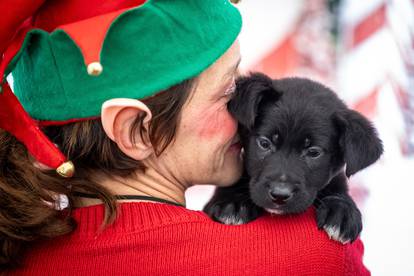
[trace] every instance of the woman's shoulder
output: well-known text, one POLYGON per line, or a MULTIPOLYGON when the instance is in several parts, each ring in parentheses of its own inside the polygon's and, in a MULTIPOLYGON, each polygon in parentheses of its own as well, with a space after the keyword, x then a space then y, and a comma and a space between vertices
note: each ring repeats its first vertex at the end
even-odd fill
POLYGON ((213 221, 204 212, 191 210, 177 206, 147 202, 132 202, 119 204, 118 216, 114 223, 101 230, 100 223, 103 219, 105 211, 103 205, 99 205, 81 208, 74 211, 73 216, 79 225, 72 235, 79 236, 83 239, 91 238, 96 239, 115 236, 113 235, 127 236, 142 232, 154 232, 161 231, 178 232, 182 231, 188 239, 219 239, 223 242, 248 242, 257 243, 261 241, 271 242, 277 249, 292 245, 298 247, 319 249, 325 252, 332 250, 336 252, 345 250, 348 246, 332 240, 328 236, 325 231, 318 229, 316 222, 316 213, 313 207, 303 213, 294 215, 274 215, 266 213, 257 219, 249 223, 240 225, 227 225, 213 221))
POLYGON ((352 244, 344 245, 329 239, 326 233, 317 229, 314 210, 310 209, 305 213, 293 216, 273 216, 266 214, 252 222, 242 225, 225 225, 212 221, 205 213, 171 205, 139 202, 141 203, 125 203, 120 205, 118 218, 113 224, 103 230, 99 229, 104 213, 103 205, 80 208, 72 213, 79 226, 72 234, 43 243, 29 252, 26 271, 52 272, 57 270, 71 272, 71 268, 76 267, 78 272, 91 272, 91 266, 102 272, 127 273, 138 272, 142 275, 162 275, 166 274, 181 275, 248 275, 370 275, 362 263, 363 244, 358 240, 352 244), (93 255, 93 260, 88 257, 93 255))
POLYGON ((154 246, 159 245, 162 249, 167 244, 175 244, 176 248, 172 247, 171 250, 183 250, 187 252, 195 252, 195 258, 202 257, 215 263, 223 258, 244 259, 252 265, 257 261, 257 265, 272 264, 277 260, 281 275, 284 269, 293 269, 292 271, 305 271, 309 268, 319 270, 319 275, 327 274, 332 275, 341 271, 348 275, 365 275, 369 274, 362 262, 364 248, 362 242, 358 240, 351 244, 342 244, 329 238, 325 231, 318 229, 316 222, 316 213, 313 207, 300 214, 283 216, 266 213, 257 219, 249 223, 240 225, 226 225, 213 221, 203 212, 170 205, 151 203, 139 203, 121 204, 119 219, 112 230, 116 233, 123 233, 125 239, 129 241, 137 239, 139 244, 142 240, 157 240, 154 246))
POLYGON ((331 243, 325 232, 317 228, 314 208, 309 208, 306 212, 295 215, 274 215, 266 213, 257 219, 249 223, 240 225, 226 225, 212 220, 204 212, 187 209, 183 207, 166 204, 162 204, 150 202, 129 202, 119 204, 117 218, 114 223, 108 226, 102 231, 100 223, 104 219, 105 209, 103 205, 96 205, 75 209, 72 215, 78 225, 77 228, 73 234, 81 236, 82 238, 112 235, 117 233, 122 235, 168 227, 188 227, 187 234, 190 234, 192 230, 197 231, 203 229, 210 235, 219 235, 231 236, 237 233, 238 236, 249 235, 259 238, 276 238, 282 236, 288 236, 293 240, 313 241, 318 240, 325 242, 331 243))

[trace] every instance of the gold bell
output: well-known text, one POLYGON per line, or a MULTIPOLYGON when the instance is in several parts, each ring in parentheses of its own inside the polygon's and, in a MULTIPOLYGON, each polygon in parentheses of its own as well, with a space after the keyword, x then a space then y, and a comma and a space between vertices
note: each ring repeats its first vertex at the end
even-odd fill
POLYGON ((87 71, 90 76, 98 76, 102 73, 103 69, 103 67, 100 62, 91 62, 87 67, 87 71))
POLYGON ((240 3, 242 1, 240 0, 230 0, 231 3, 236 4, 240 3))
POLYGON ((73 176, 75 171, 75 167, 73 163, 71 161, 67 161, 59 166, 56 170, 57 173, 61 176, 67 178, 69 178, 73 176))

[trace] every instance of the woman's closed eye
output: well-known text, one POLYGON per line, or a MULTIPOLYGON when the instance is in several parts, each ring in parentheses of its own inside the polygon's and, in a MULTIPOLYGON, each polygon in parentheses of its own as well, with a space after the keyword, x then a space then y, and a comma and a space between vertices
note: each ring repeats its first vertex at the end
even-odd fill
POLYGON ((224 94, 226 96, 231 96, 235 93, 236 89, 236 85, 234 81, 225 91, 224 94))
POLYGON ((227 102, 231 100, 234 96, 236 92, 236 85, 234 81, 233 81, 231 85, 227 87, 223 94, 223 97, 227 98, 227 102))

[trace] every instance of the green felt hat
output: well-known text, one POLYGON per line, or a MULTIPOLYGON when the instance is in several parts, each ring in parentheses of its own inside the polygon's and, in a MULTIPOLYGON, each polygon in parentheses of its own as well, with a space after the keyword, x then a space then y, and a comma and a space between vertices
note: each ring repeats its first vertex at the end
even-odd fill
POLYGON ((241 25, 241 17, 237 9, 227 0, 149 0, 141 6, 107 13, 57 27, 50 33, 40 29, 33 29, 27 33, 23 45, 6 70, 12 71, 14 82, 14 91, 24 108, 34 119, 42 121, 65 121, 99 116, 102 103, 111 98, 128 98, 143 99, 199 74, 215 61, 232 45, 240 31, 241 25))

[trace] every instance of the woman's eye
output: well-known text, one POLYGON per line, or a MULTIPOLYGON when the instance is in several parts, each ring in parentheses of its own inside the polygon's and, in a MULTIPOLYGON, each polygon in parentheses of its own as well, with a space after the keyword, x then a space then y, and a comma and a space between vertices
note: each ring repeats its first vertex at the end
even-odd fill
POLYGON ((317 158, 321 156, 323 152, 324 151, 320 148, 318 147, 311 147, 307 149, 306 150, 306 156, 312 158, 317 158))
POLYGON ((268 138, 261 136, 257 138, 257 143, 259 147, 260 148, 265 151, 267 151, 271 149, 272 144, 268 138))
POLYGON ((236 90, 236 86, 234 82, 230 87, 228 87, 224 93, 224 96, 229 97, 230 97, 230 98, 234 96, 236 90))

